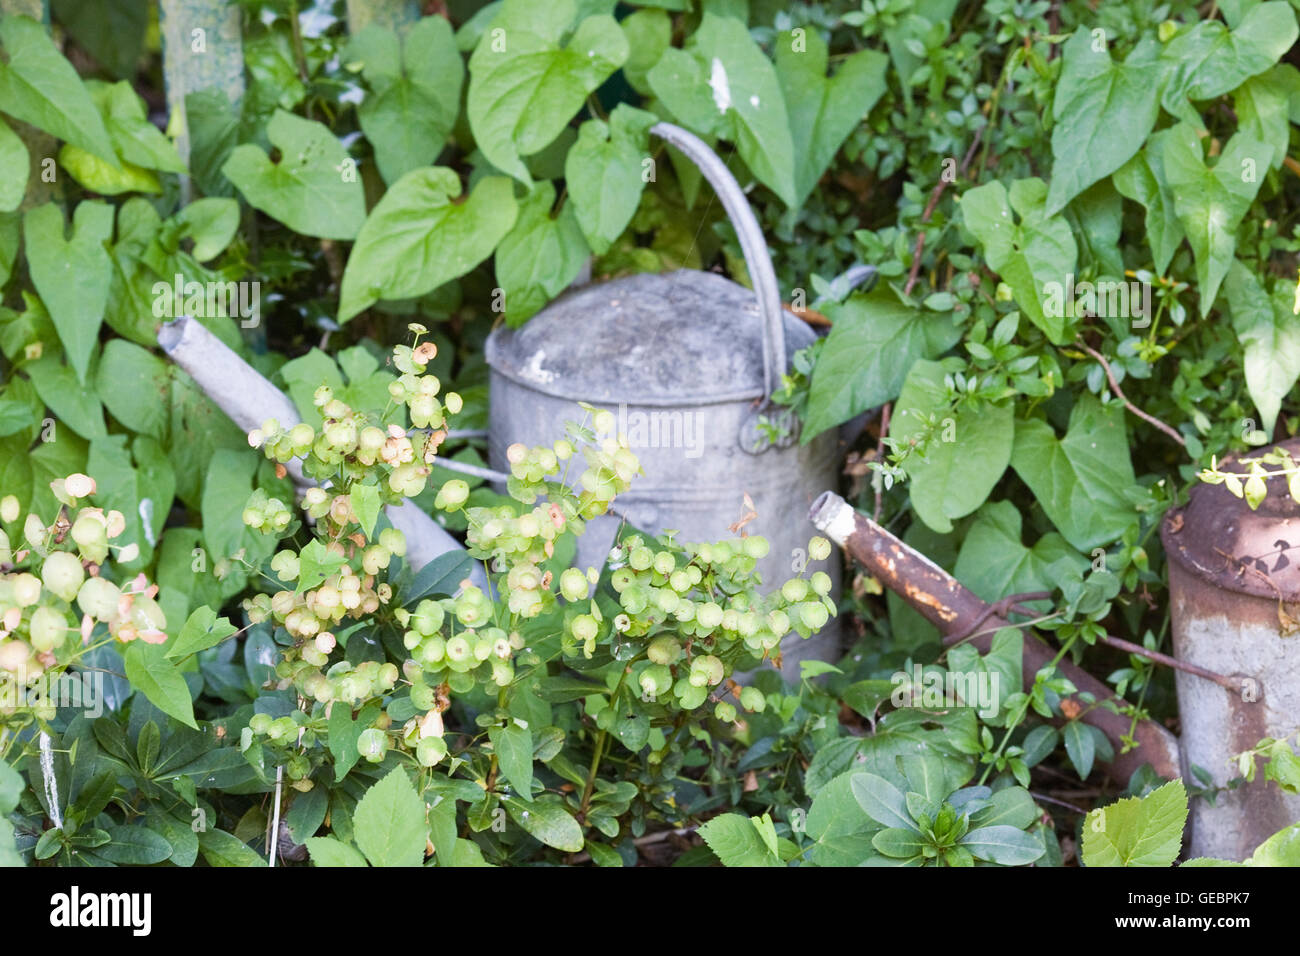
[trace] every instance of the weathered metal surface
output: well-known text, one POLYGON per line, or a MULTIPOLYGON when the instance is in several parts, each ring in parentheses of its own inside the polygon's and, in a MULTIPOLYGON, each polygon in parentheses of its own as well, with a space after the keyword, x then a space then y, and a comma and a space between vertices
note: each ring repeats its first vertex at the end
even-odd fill
MULTIPOLYGON (((1285 737, 1300 727, 1300 635, 1294 635, 1296 609, 1292 602, 1300 599, 1300 508, 1291 500, 1281 479, 1270 479, 1268 496, 1255 512, 1221 486, 1203 484, 1193 488, 1188 505, 1167 514, 1160 533, 1169 561, 1171 620, 1175 655, 1181 660, 1236 677, 1240 684, 1235 693, 1179 672, 1177 686, 1186 761, 1206 769, 1219 787, 1238 776, 1234 755, 1250 749, 1264 736, 1285 737)), ((1242 860, 1273 833, 1300 818, 1300 796, 1287 796, 1260 775, 1254 782, 1219 796, 1214 807, 1202 800, 1192 802, 1192 854, 1242 860)), ((1300 452, 1300 440, 1281 444, 1295 455, 1300 452)), ((1228 458, 1222 465, 1231 471, 1236 460, 1228 458)))
MULTIPOLYGON (((772 550, 758 565, 765 584, 778 584, 789 576, 815 530, 805 516, 816 490, 836 483, 836 437, 831 431, 803 447, 792 441, 754 456, 742 448, 739 438, 763 389, 757 308, 751 293, 720 277, 694 271, 661 276, 639 274, 565 295, 518 330, 499 330, 488 339, 487 356, 491 369, 489 452, 492 468, 508 470, 504 452, 511 443, 547 444, 564 436, 564 422, 585 417, 578 400, 613 411, 645 471, 614 504, 632 525, 652 533, 676 528, 680 540, 695 542, 734 537, 728 527, 742 517, 747 493, 758 515, 744 531, 768 537, 772 550)), ((798 674, 798 661, 807 657, 833 658, 838 651, 840 629, 832 623, 808 642, 796 637, 783 644, 783 667, 788 675, 798 674)), ((583 539, 579 560, 598 566, 604 562, 617 522, 594 522, 583 539)), ((791 315, 786 325, 787 358, 812 340, 814 333, 791 315)), ((838 595, 841 564, 836 557, 818 566, 833 577, 838 595)))
MULTIPOLYGON (((748 290, 718 275, 685 270, 665 275, 637 275, 568 293, 516 330, 498 328, 488 339, 485 358, 491 368, 490 455, 492 467, 506 471, 505 450, 511 443, 546 444, 564 436, 564 421, 583 417, 578 400, 611 410, 646 471, 615 504, 619 514, 646 532, 677 529, 681 541, 729 538, 749 495, 758 516, 744 530, 769 538, 772 551, 758 565, 766 586, 778 584, 806 561, 806 545, 815 532, 805 516, 815 490, 836 484, 836 436, 832 431, 801 447, 793 430, 775 444, 764 439, 759 415, 776 416, 767 401, 796 350, 812 343, 815 333, 782 308, 766 244, 742 191, 720 160, 698 138, 670 124, 657 124, 651 132, 670 141, 699 165, 735 224, 755 291, 748 290)), ((812 640, 788 639, 782 648, 784 673, 795 677, 802 657, 838 657, 841 629, 834 619, 812 640)), ((616 522, 595 522, 584 537, 580 560, 602 565, 616 522)), ((838 599, 841 573, 837 557, 823 567, 834 581, 832 597, 838 599)))
MULTIPOLYGON (((818 497, 809 518, 884 585, 894 591, 941 631, 946 645, 963 639, 983 653, 988 653, 996 629, 1018 626, 991 612, 990 606, 933 562, 860 513, 832 491, 818 497), (963 637, 977 620, 982 622, 974 636, 963 637)), ((1144 763, 1149 762, 1159 775, 1168 778, 1182 776, 1177 738, 1150 719, 1138 722, 1132 733, 1139 746, 1123 754, 1122 738, 1129 733, 1131 719, 1075 698, 1071 698, 1084 714, 1081 719, 1102 731, 1113 744, 1116 756, 1109 766, 1123 782, 1144 763)), ((1055 651, 1024 627, 1023 669, 1024 689, 1028 692, 1039 669, 1053 661, 1055 651)), ((1055 666, 1082 692, 1091 693, 1099 702, 1115 696, 1109 687, 1065 659, 1055 666)))

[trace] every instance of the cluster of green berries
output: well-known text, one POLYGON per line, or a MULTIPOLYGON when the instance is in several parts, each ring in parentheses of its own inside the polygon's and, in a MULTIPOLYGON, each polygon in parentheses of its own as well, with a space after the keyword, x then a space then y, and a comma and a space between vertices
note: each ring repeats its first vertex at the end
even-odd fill
MULTIPOLYGON (((832 581, 823 571, 786 581, 780 589, 764 596, 757 591, 756 562, 768 554, 769 543, 757 535, 730 542, 679 546, 665 543, 656 549, 635 534, 618 544, 610 558, 618 566, 610 578, 623 612, 610 623, 619 640, 646 639, 645 662, 636 675, 644 696, 657 699, 671 694, 683 709, 700 708, 744 655, 760 658, 778 655, 781 639, 792 631, 807 639, 824 625, 836 608, 829 597, 832 581)), ((596 614, 579 614, 569 621, 570 647, 581 641, 585 649, 593 643, 601 624, 596 614)), ((830 543, 817 536, 809 542, 809 554, 817 561, 830 555, 830 543)), ((741 691, 741 704, 748 710, 762 709, 762 694, 741 691)), ((735 707, 726 701, 717 701, 716 715, 725 722, 736 719, 735 707)))
POLYGON ((0 499, 0 520, 6 526, 23 528, 16 546, 5 529, 0 526, 0 702, 0 720, 29 712, 42 719, 54 718, 54 705, 48 698, 30 692, 42 678, 63 672, 74 657, 78 647, 88 643, 96 625, 104 625, 111 636, 124 644, 138 639, 157 644, 167 640, 165 614, 154 599, 158 589, 141 575, 121 586, 103 575, 110 552, 115 550, 119 561, 132 561, 139 552, 135 544, 118 548, 109 543, 126 530, 123 514, 77 503, 95 494, 95 481, 84 474, 73 474, 49 483, 56 498, 63 506, 51 525, 34 512, 23 516, 20 502, 13 494, 0 499))

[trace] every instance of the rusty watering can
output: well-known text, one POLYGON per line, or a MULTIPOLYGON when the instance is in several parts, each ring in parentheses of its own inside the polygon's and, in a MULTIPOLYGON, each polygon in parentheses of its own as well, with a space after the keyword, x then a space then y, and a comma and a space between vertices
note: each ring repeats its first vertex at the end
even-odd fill
MULTIPOLYGON (((837 486, 836 433, 831 431, 800 447, 791 416, 779 416, 769 403, 794 352, 814 342, 815 332, 783 309, 766 241, 741 189, 720 158, 694 135, 672 124, 660 123, 650 129, 696 163, 715 190, 740 239, 754 292, 716 274, 687 269, 664 275, 642 274, 593 285, 565 294, 518 329, 497 328, 486 341, 486 359, 491 369, 489 451, 492 468, 507 471, 505 449, 513 443, 548 444, 564 436, 564 423, 586 415, 575 403, 585 401, 613 412, 646 471, 613 505, 616 512, 593 521, 579 542, 578 566, 603 566, 621 518, 650 534, 674 528, 682 542, 728 539, 748 494, 758 515, 745 529, 768 538, 772 550, 758 565, 766 587, 782 582, 807 564, 807 540, 817 532, 807 517, 809 504, 824 489, 837 486), (782 420, 788 432, 773 445, 760 427, 760 416, 782 420)), ((797 678, 800 658, 835 659, 840 652, 840 632, 835 618, 807 642, 792 634, 782 646, 784 674, 797 678)), ((834 580, 833 600, 839 598, 841 573, 838 554, 819 566, 834 580)))

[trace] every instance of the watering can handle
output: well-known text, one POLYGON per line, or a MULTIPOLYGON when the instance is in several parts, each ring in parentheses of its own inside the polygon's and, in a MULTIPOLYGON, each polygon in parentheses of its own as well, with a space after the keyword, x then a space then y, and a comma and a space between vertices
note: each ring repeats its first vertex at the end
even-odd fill
POLYGON ((693 162, 712 186, 740 240, 743 255, 758 302, 763 324, 764 408, 778 387, 786 366, 786 355, 782 305, 774 269, 762 231, 745 195, 734 177, 721 159, 705 142, 681 127, 665 122, 659 122, 650 128, 650 132, 671 144, 693 162))

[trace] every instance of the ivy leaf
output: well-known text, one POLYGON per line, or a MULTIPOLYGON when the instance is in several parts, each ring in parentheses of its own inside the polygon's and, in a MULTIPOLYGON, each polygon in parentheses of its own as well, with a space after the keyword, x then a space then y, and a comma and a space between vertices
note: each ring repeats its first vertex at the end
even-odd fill
POLYGON ((502 801, 511 818, 528 833, 546 845, 565 852, 578 852, 584 847, 584 840, 581 827, 561 803, 546 800, 527 803, 509 796, 502 801))
POLYGON ((531 193, 524 200, 513 228, 501 240, 496 252, 495 267, 497 279, 505 293, 506 320, 511 327, 518 327, 572 283, 586 260, 589 250, 577 221, 574 204, 566 203, 557 216, 552 217, 551 208, 555 199, 554 183, 546 181, 535 184, 531 193))
POLYGON ((1126 798, 1106 807, 1092 810, 1084 821, 1081 854, 1084 865, 1091 867, 1129 866, 1152 867, 1168 867, 1177 859, 1188 810, 1187 796, 1182 780, 1173 780, 1141 798, 1126 798))
POLYGON ((183 208, 170 220, 181 227, 180 237, 189 237, 193 242, 192 257, 199 262, 206 262, 215 257, 227 248, 234 238, 239 226, 240 208, 236 200, 224 197, 205 197, 192 202, 183 208))
POLYGON ((532 761, 533 751, 532 736, 529 730, 512 723, 506 726, 495 726, 490 728, 488 733, 502 773, 520 797, 527 802, 532 802, 532 761))
POLYGON ((104 245, 112 236, 114 208, 100 201, 83 201, 77 205, 73 219, 73 234, 70 240, 64 238, 64 220, 60 208, 52 202, 37 206, 23 214, 24 238, 32 281, 50 315, 71 365, 79 381, 84 383, 104 313, 111 279, 112 265, 104 245))
POLYGON ((1195 258, 1202 316, 1207 315, 1214 304, 1220 284, 1234 261, 1238 227, 1253 202, 1271 158, 1271 148, 1238 132, 1228 141, 1213 169, 1207 168, 1202 158, 1201 144, 1193 126, 1183 123, 1161 133, 1163 167, 1174 198, 1175 209, 1189 240, 1195 258))
POLYGON ((1049 570, 1056 561, 1064 559, 1081 572, 1088 567, 1088 561, 1070 546, 1058 533, 1044 534, 1030 549, 1022 543, 1022 514, 1010 501, 985 503, 966 532, 953 574, 983 600, 993 602, 1011 594, 1053 589, 1055 580, 1049 570))
POLYGON ((142 640, 136 640, 128 645, 124 654, 126 677, 134 689, 142 693, 156 707, 194 729, 198 729, 193 714, 192 699, 187 685, 176 664, 166 658, 163 645, 149 644, 142 640))
POLYGON ((839 64, 834 77, 827 78, 828 50, 818 31, 802 30, 797 40, 791 32, 781 32, 776 39, 775 64, 790 125, 791 141, 800 145, 794 156, 795 207, 803 205, 847 138, 867 115, 886 90, 885 73, 889 60, 883 52, 864 49, 850 55, 839 64))
POLYGON ((781 862, 768 846, 749 818, 735 813, 727 813, 715 817, 700 827, 698 832, 715 855, 726 867, 761 867, 780 866, 781 862))
POLYGON ((963 401, 954 410, 949 402, 944 364, 921 359, 912 365, 898 398, 889 433, 905 449, 913 438, 922 445, 910 454, 903 465, 909 476, 911 502, 918 517, 933 530, 943 533, 952 531, 952 521, 976 510, 983 503, 1004 472, 1011 455, 1014 433, 1014 406, 1009 402, 998 404, 963 401))
POLYGON ((281 155, 277 164, 258 146, 246 143, 233 149, 221 172, 235 185, 251 205, 302 234, 329 239, 353 239, 365 220, 364 192, 353 161, 327 126, 277 109, 267 127, 267 137, 281 155))
POLYGON ((833 326, 813 372, 802 442, 808 442, 828 428, 848 420, 870 408, 896 398, 908 372, 917 359, 936 357, 952 346, 961 335, 949 315, 934 315, 901 301, 891 289, 881 286, 865 294, 852 295, 846 302, 826 309, 833 326))
POLYGON ((148 121, 145 104, 126 79, 114 84, 87 80, 86 86, 103 119, 105 128, 119 159, 141 168, 178 173, 186 173, 186 167, 173 144, 158 128, 148 121))
POLYGON ((1054 95, 1054 120, 1051 143, 1054 160, 1046 212, 1053 215, 1089 186, 1114 172, 1136 153, 1152 129, 1159 111, 1158 90, 1164 66, 1157 58, 1158 45, 1152 37, 1140 42, 1122 65, 1113 62, 1107 49, 1094 50, 1090 30, 1080 26, 1062 48, 1063 68, 1054 95))
POLYGON ((456 172, 443 166, 413 170, 391 186, 362 225, 343 275, 338 319, 343 323, 380 299, 416 298, 470 271, 488 256, 515 223, 518 211, 510 179, 492 176, 479 180, 464 203, 453 202, 462 189, 456 172))
POLYGON ((1202 129, 1200 114, 1189 101, 1209 100, 1230 92, 1248 78, 1270 69, 1295 43, 1298 33, 1295 16, 1288 3, 1276 0, 1253 6, 1232 31, 1218 20, 1205 20, 1174 37, 1165 47, 1160 56, 1174 72, 1160 97, 1165 111, 1202 129))
POLYGON ((1250 269, 1238 260, 1234 260, 1223 283, 1235 333, 1243 348, 1243 363, 1247 389, 1260 414, 1262 431, 1267 435, 1272 436, 1282 402, 1300 377, 1300 324, 1292 313, 1288 288, 1280 287, 1271 299, 1259 280, 1250 269))
POLYGON ((797 208, 794 148, 786 107, 776 70, 751 37, 744 22, 706 12, 686 51, 669 50, 648 75, 648 81, 657 98, 681 121, 705 134, 716 134, 735 144, 747 167, 790 208, 797 208), (712 90, 712 110, 708 109, 708 90, 712 90))
POLYGON ((1067 326, 1071 319, 1050 313, 1063 310, 1045 309, 1048 283, 1063 283, 1067 274, 1075 270, 1077 249, 1070 225, 1063 217, 1046 215, 1045 204, 1047 187, 1040 179, 1015 180, 1009 192, 997 181, 966 191, 960 204, 965 225, 983 245, 988 265, 1007 282, 1026 316, 1056 344, 1064 344, 1073 338, 1067 326))
POLYGON ((1125 197, 1141 204, 1146 211, 1145 224, 1146 237, 1151 247, 1155 271, 1163 275, 1185 234, 1175 210, 1174 197, 1165 176, 1157 134, 1146 147, 1114 173, 1112 181, 1118 192, 1125 197))
POLYGON ((4 112, 91 153, 112 165, 117 163, 116 155, 95 104, 73 66, 57 49, 42 24, 25 16, 7 15, 0 19, 0 42, 5 54, 0 60, 0 103, 4 103, 4 112))
POLYGON ((183 659, 195 653, 217 645, 238 631, 227 618, 217 616, 216 612, 209 607, 201 606, 191 614, 175 640, 164 656, 170 659, 183 659))
POLYGON ((1118 539, 1138 518, 1125 493, 1136 481, 1129 454, 1122 406, 1115 402, 1104 407, 1093 395, 1082 395, 1072 409, 1065 438, 1058 440, 1050 424, 1037 419, 1017 422, 1011 465, 1035 495, 1042 508, 1068 542, 1082 553, 1118 539))
POLYGON ((579 129, 578 139, 569 150, 565 162, 565 181, 575 209, 577 223, 593 252, 601 256, 623 232, 637 210, 645 184, 643 163, 649 156, 648 130, 658 120, 654 115, 620 103, 610 115, 609 123, 596 119, 587 120, 579 129))
POLYGON ((412 25, 399 41, 398 33, 372 22, 351 40, 344 57, 351 62, 360 59, 365 79, 372 90, 357 109, 361 128, 375 150, 376 164, 385 182, 391 184, 411 170, 434 162, 457 120, 464 69, 449 22, 443 17, 429 16, 412 25))
POLYGON ((485 33, 468 62, 471 78, 465 109, 478 147, 496 168, 528 185, 532 180, 521 158, 541 151, 559 135, 590 94, 627 60, 628 43, 616 20, 607 14, 584 18, 565 46, 560 41, 578 13, 573 0, 553 0, 545 4, 534 4, 527 0, 508 0, 489 31, 485 33))
POLYGON ((403 867, 420 866, 423 862, 428 830, 426 824, 424 803, 414 789, 404 769, 398 767, 369 789, 357 804, 353 817, 356 844, 374 867, 403 867))
MULTIPOLYGON (((30 172, 30 159, 28 151, 21 138, 0 117, 0 213, 11 212, 19 207, 24 197, 30 172)), ((7 279, 7 275, 0 273, 0 285, 7 279)))

